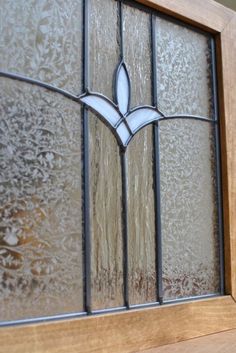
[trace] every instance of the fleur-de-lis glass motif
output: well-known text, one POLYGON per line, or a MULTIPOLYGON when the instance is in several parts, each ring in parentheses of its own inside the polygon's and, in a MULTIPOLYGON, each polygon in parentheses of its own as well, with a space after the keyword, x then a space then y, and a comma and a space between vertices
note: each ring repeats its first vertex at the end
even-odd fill
POLYGON ((157 120, 164 116, 155 107, 147 105, 136 107, 130 110, 131 85, 127 69, 125 64, 122 60, 116 72, 115 87, 115 102, 113 102, 102 94, 95 92, 87 91, 86 93, 79 97, 80 100, 99 115, 102 120, 110 127, 120 144, 124 147, 126 147, 134 135, 136 133, 143 127, 157 120))

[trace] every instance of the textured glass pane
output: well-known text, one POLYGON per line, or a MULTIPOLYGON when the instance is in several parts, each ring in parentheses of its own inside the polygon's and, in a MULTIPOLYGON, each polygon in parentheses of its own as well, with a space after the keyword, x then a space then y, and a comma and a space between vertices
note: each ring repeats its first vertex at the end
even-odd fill
MULTIPOLYGON (((148 302, 156 300, 155 261, 155 229, 154 206, 153 177, 153 171, 152 156, 153 152, 152 137, 152 127, 150 126, 137 133, 127 149, 127 160, 128 168, 127 172, 128 184, 128 221, 129 243, 129 282, 130 300, 131 304, 135 304, 148 302)), ((124 6, 124 48, 125 60, 131 80, 131 86, 132 102, 131 106, 145 104, 151 104, 151 59, 150 36, 150 16, 146 13, 134 8, 128 6, 124 6)))
POLYGON ((168 115, 175 114, 192 114, 205 116, 210 118, 212 115, 212 106, 211 102, 212 98, 211 83, 211 69, 209 41, 208 37, 185 27, 165 20, 166 19, 156 18, 157 41, 157 55, 156 59, 157 69, 157 77, 158 107, 163 113, 168 115))
POLYGON ((164 299, 170 299, 215 293, 219 293, 219 268, 217 210, 215 187, 215 155, 213 133, 213 127, 207 123, 190 120, 176 120, 161 122, 160 126, 161 196, 161 205, 163 248, 163 265, 164 299))
POLYGON ((118 40, 119 36, 119 29, 118 6, 116 1, 106 0, 90 0, 89 26, 90 34, 89 48, 90 50, 90 87, 93 91, 97 91, 105 95, 111 99, 113 99, 113 80, 114 72, 118 65, 120 52, 118 40))
POLYGON ((7 79, 0 79, 0 86, 1 91, 0 104, 0 195, 1 199, 0 214, 0 320, 7 320, 56 314, 72 311, 83 311, 82 235, 81 226, 82 222, 81 213, 81 133, 80 106, 56 94, 32 85, 7 79))
POLYGON ((154 203, 152 149, 152 126, 148 126, 140 131, 131 142, 127 151, 128 166, 127 170, 128 184, 128 229, 129 235, 128 239, 129 243, 129 278, 130 304, 138 304, 152 301, 156 301, 156 284, 155 261, 155 224, 154 203))
POLYGON ((151 104, 151 59, 150 26, 150 15, 130 6, 124 6, 123 15, 124 50, 124 59, 127 67, 131 82, 131 107, 138 105, 151 104))
MULTIPOLYGON (((119 147, 113 135, 107 127, 93 114, 89 114, 90 118, 89 122, 90 128, 90 184, 91 210, 90 214, 91 222, 92 250, 92 305, 93 309, 98 309, 123 305, 122 247, 122 229, 121 214, 122 210, 121 201, 121 177, 119 147)), ((119 49, 117 41, 118 31, 118 19, 117 2, 109 0, 90 0, 90 65, 91 77, 90 86, 93 91, 97 91, 104 94, 112 99, 112 89, 113 75, 119 61, 119 49)))
POLYGON ((1 31, 0 42, 0 69, 23 74, 36 79, 51 83, 59 87, 78 93, 81 91, 81 67, 82 19, 82 0, 39 0, 6 0, 8 1, 0 0, 0 27, 1 31))

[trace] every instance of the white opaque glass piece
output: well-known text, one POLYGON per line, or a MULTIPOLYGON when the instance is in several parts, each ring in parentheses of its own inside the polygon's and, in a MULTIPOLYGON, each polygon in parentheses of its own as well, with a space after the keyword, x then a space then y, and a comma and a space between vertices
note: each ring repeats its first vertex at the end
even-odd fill
POLYGON ((125 124, 123 123, 121 123, 117 129, 118 130, 116 130, 124 146, 127 145, 128 142, 130 137, 131 137, 129 132, 125 124))
POLYGON ((95 111, 99 114, 106 120, 114 127, 118 122, 121 118, 120 114, 118 112, 115 108, 108 100, 101 96, 92 94, 90 94, 81 98, 81 101, 86 104, 95 111))
POLYGON ((160 118, 160 114, 155 110, 151 108, 140 108, 142 109, 138 109, 129 114, 127 118, 127 121, 132 132, 134 133, 142 127, 160 118))
POLYGON ((126 70, 124 64, 122 64, 119 69, 117 80, 117 99, 119 108, 122 114, 126 114, 128 110, 129 104, 130 92, 130 88, 128 75, 126 70))

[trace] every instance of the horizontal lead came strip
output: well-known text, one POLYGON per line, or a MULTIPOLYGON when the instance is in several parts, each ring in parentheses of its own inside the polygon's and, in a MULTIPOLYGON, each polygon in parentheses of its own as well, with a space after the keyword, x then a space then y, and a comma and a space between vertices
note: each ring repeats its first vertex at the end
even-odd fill
POLYGON ((125 307, 127 306, 117 307, 113 308, 103 309, 92 311, 92 314, 103 314, 117 312, 128 311, 138 309, 142 309, 151 307, 155 307, 160 306, 160 303, 158 302, 149 302, 151 303, 137 304, 129 305, 129 308, 125 307))
POLYGON ((41 317, 25 319, 21 319, 12 321, 6 321, 0 322, 0 327, 6 327, 27 324, 41 323, 53 321, 58 320, 70 319, 74 319, 88 316, 87 312, 79 312, 77 313, 60 314, 58 315, 41 317))
POLYGON ((221 297, 223 295, 220 293, 216 293, 214 294, 208 294, 204 295, 196 296, 187 297, 174 299, 168 300, 164 300, 163 303, 164 305, 173 304, 184 303, 184 302, 200 300, 213 298, 217 297, 221 297))
MULTIPOLYGON (((89 313, 85 312, 81 312, 79 313, 74 313, 66 314, 51 316, 35 318, 10 321, 0 322, 0 327, 6 327, 19 325, 26 324, 40 323, 58 320, 70 319, 74 319, 82 317, 87 317, 89 313)), ((113 313, 118 312, 124 312, 128 311, 137 309, 141 309, 155 307, 160 307, 160 302, 150 302, 152 303, 138 304, 129 306, 129 310, 124 306, 99 310, 95 310, 91 312, 92 315, 105 314, 113 313)), ((171 304, 177 304, 192 301, 215 298, 218 297, 223 297, 220 293, 218 294, 211 294, 199 296, 185 298, 181 298, 177 299, 164 301, 164 306, 167 306, 171 304)))

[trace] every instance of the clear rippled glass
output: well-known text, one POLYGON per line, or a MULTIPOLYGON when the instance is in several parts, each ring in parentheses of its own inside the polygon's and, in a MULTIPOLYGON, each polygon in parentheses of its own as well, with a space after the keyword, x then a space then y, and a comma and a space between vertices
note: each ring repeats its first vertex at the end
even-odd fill
MULTIPOLYGON (((155 222, 153 178, 153 139, 152 126, 148 126, 137 133, 129 145, 127 151, 127 172, 128 194, 128 217, 129 279, 130 303, 137 304, 155 301, 156 297, 155 247, 155 222)), ((150 15, 144 12, 129 6, 124 6, 123 16, 124 20, 123 26, 124 34, 124 58, 130 75, 131 83, 131 107, 144 104, 151 104, 152 97, 151 84, 151 53, 150 30, 150 15)))
MULTIPOLYGON (((91 206, 90 211, 92 250, 91 256, 92 266, 91 280, 92 290, 92 308, 95 310, 119 306, 123 306, 123 276, 122 243, 122 223, 121 219, 122 211, 121 196, 122 192, 121 185, 121 171, 119 149, 117 141, 107 126, 103 123, 93 114, 89 112, 89 137, 90 159, 90 201, 91 206)), ((104 0, 90 0, 90 7, 89 25, 90 31, 89 46, 90 78, 90 86, 91 90, 101 93, 112 99, 113 97, 113 75, 119 61, 119 47, 117 39, 119 31, 118 5, 116 1, 104 0)))

